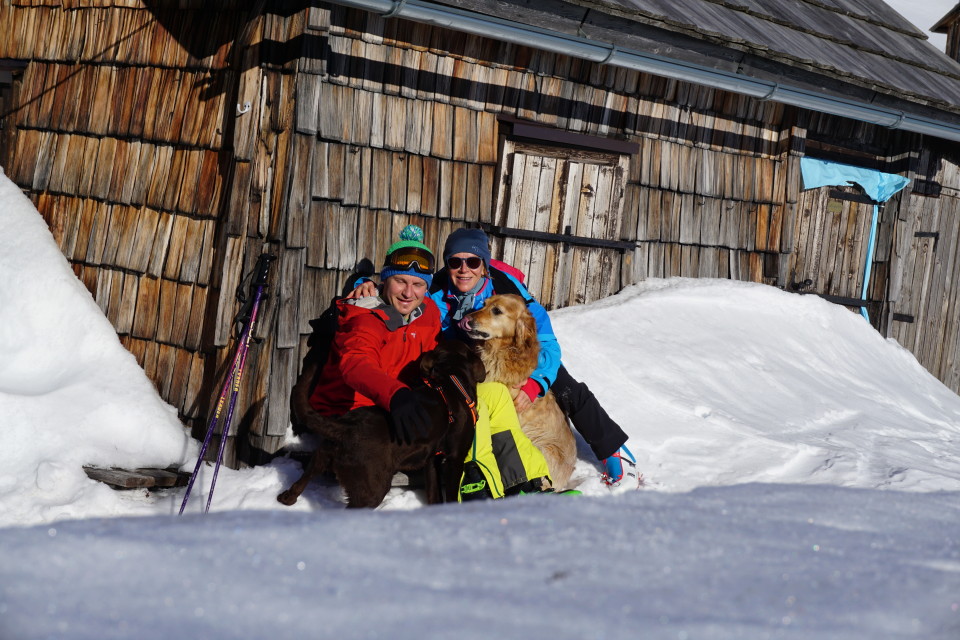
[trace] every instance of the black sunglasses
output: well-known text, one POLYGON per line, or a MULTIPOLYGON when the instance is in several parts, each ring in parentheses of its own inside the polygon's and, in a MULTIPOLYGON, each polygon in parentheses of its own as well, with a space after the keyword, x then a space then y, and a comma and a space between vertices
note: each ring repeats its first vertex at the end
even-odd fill
POLYGON ((450 257, 445 261, 448 268, 452 270, 458 270, 464 263, 470 269, 478 269, 483 263, 482 259, 478 257, 461 258, 459 257, 450 257))

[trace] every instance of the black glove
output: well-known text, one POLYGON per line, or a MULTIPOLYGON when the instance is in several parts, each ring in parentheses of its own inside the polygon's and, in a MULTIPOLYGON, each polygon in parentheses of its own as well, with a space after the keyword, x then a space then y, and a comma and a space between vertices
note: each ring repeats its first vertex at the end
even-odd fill
POLYGON ((395 393, 390 402, 391 437, 394 441, 404 444, 409 444, 418 438, 423 438, 429 433, 430 417, 425 407, 421 405, 415 393, 410 388, 402 388, 395 393))

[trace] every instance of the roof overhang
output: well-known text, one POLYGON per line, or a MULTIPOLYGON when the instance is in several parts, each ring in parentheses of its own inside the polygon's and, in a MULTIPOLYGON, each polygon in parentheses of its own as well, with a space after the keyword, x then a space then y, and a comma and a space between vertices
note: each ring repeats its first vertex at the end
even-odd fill
POLYGON ((862 87, 844 86, 840 82, 832 92, 817 86, 823 84, 821 76, 795 69, 777 69, 767 61, 746 55, 718 58, 713 66, 682 59, 674 51, 652 52, 633 47, 622 47, 613 42, 528 24, 422 0, 331 0, 336 4, 374 12, 386 18, 396 17, 563 54, 603 64, 607 64, 750 96, 762 100, 769 100, 891 128, 904 130, 960 142, 960 115, 880 94, 862 87), (747 68, 751 70, 751 76, 742 72, 747 68))
POLYGON ((959 19, 960 19, 960 2, 934 25, 930 29, 931 32, 936 33, 948 33, 949 27, 959 19))

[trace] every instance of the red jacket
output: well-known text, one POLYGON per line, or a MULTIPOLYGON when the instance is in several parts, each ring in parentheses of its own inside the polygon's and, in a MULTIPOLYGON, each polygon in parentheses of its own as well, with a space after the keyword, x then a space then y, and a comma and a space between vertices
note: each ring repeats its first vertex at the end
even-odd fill
POLYGON ((345 301, 338 301, 338 326, 328 358, 319 380, 310 397, 310 405, 324 416, 338 416, 354 408, 375 405, 389 410, 390 400, 399 389, 419 381, 419 355, 436 347, 441 324, 439 312, 435 304, 427 297, 420 307, 422 314, 405 326, 402 318, 394 308, 386 305, 371 310, 349 304, 345 301))

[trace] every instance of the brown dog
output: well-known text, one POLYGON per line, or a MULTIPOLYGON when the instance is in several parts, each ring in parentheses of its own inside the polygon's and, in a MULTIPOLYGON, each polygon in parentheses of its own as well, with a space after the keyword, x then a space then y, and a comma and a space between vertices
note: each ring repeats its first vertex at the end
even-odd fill
MULTIPOLYGON (((465 328, 469 337, 473 339, 485 367, 487 380, 505 383, 515 398, 537 365, 539 350, 535 321, 520 296, 507 294, 490 296, 483 308, 469 314, 465 328)), ((565 489, 576 463, 576 443, 569 425, 552 392, 548 391, 545 396, 536 400, 531 407, 519 415, 521 429, 546 458, 553 486, 557 490, 565 489)))
POLYGON ((293 505, 314 476, 332 470, 347 495, 347 508, 377 507, 389 491, 394 474, 399 471, 425 471, 426 497, 429 504, 456 501, 465 460, 474 438, 475 418, 471 405, 476 403, 476 383, 484 380, 483 363, 469 347, 459 342, 449 341, 420 357, 420 371, 426 381, 443 392, 425 385, 414 390, 422 404, 428 409, 431 420, 428 436, 407 445, 393 441, 390 436, 388 412, 378 407, 365 407, 352 410, 337 418, 324 417, 309 406, 307 390, 298 384, 291 397, 291 407, 296 421, 321 437, 321 441, 300 478, 277 498, 282 504, 293 505), (465 396, 460 386, 470 395, 465 396))

